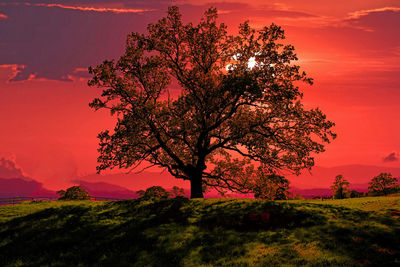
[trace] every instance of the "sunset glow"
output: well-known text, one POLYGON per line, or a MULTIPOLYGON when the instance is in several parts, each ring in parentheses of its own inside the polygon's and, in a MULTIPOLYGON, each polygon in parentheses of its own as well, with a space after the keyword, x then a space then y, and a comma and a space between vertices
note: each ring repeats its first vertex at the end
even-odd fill
MULTIPOLYGON (((97 134, 106 129, 112 130, 117 119, 104 111, 94 112, 87 104, 101 94, 100 89, 88 87, 87 82, 90 77, 86 68, 102 63, 104 59, 117 59, 124 52, 126 36, 131 32, 146 32, 146 27, 165 15, 169 4, 178 5, 186 22, 197 23, 204 12, 211 4, 219 10, 219 21, 227 24, 229 33, 236 34, 239 23, 249 20, 250 25, 259 29, 272 23, 279 25, 285 30, 285 43, 293 44, 299 59, 297 63, 315 81, 313 86, 300 85, 306 108, 320 108, 336 125, 334 130, 338 135, 337 139, 326 146, 326 151, 315 157, 316 177, 306 172, 301 176, 289 179, 295 187, 329 187, 335 177, 326 169, 344 173, 350 182, 365 184, 372 178, 369 173, 389 171, 396 177, 400 176, 400 5, 398 0, 333 1, 327 2, 311 0, 235 1, 161 1, 157 0, 141 1, 75 1, 73 5, 67 0, 56 3, 25 0, 21 1, 2 1, 0 8, 0 178, 12 178, 31 179, 42 184, 43 188, 55 190, 76 184, 76 181, 103 182, 123 187, 133 191, 146 188, 154 183, 168 187, 176 185, 188 188, 189 184, 157 169, 146 170, 152 178, 147 180, 143 174, 124 176, 119 174, 128 170, 113 170, 104 177, 95 175, 98 143, 97 134), (366 166, 376 168, 369 172, 364 172, 366 166), (360 166, 360 173, 355 166, 360 166)), ((253 57, 247 65, 252 69, 256 63, 253 57)))

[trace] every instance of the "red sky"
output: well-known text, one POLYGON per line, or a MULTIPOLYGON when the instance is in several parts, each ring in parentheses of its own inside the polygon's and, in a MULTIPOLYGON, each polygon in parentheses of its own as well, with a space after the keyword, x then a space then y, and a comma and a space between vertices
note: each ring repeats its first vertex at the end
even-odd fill
MULTIPOLYGON (((171 1, 157 0, 113 1, 97 0, 59 1, 8 0, 0 2, 0 158, 13 160, 26 175, 42 183, 45 187, 55 190, 70 184, 79 177, 95 173, 97 150, 97 133, 104 129, 112 128, 114 120, 105 112, 95 112, 88 107, 90 100, 100 94, 99 90, 87 87, 87 67, 97 65, 105 59, 117 58, 122 53, 126 36, 130 31, 144 31, 147 24, 164 16, 168 5, 174 4, 180 6, 184 20, 196 22, 207 8, 212 5, 217 7, 220 13, 220 21, 226 23, 231 31, 235 32, 239 23, 247 19, 254 27, 262 27, 273 22, 282 26, 286 32, 287 42, 295 46, 301 67, 316 81, 313 87, 303 87, 305 104, 309 107, 320 107, 336 125, 337 139, 326 147, 326 152, 316 157, 316 166, 329 167, 352 164, 371 165, 386 167, 400 167, 400 2, 396 0, 354 0, 320 1, 312 0, 246 1, 242 0, 230 1, 171 1)), ((165 178, 168 185, 174 183, 173 178, 165 178)))

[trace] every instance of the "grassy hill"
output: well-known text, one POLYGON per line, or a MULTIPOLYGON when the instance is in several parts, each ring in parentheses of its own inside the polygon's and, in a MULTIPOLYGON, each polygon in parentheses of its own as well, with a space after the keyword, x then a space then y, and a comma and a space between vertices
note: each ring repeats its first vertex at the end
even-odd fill
POLYGON ((0 206, 0 263, 5 266, 210 266, 270 266, 275 265, 296 266, 300 265, 317 266, 396 266, 400 266, 400 196, 336 200, 311 200, 271 202, 251 199, 215 199, 199 200, 177 199, 154 201, 141 201, 137 200, 113 202, 73 201, 32 202, 11 206, 0 206))

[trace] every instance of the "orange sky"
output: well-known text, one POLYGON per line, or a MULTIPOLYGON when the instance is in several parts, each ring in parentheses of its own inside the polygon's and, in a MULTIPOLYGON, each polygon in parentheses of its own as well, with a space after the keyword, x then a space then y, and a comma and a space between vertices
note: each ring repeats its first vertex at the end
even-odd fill
POLYGON ((308 74, 316 80, 313 86, 303 88, 305 104, 309 107, 320 107, 336 125, 337 139, 326 147, 326 152, 316 157, 316 166, 333 166, 353 164, 400 167, 400 51, 400 3, 396 0, 375 0, 320 1, 312 0, 255 1, 166 1, 162 0, 136 1, 74 1, 74 5, 67 1, 13 1, 0 2, 0 157, 13 159, 28 176, 41 182, 50 189, 59 189, 79 177, 95 172, 97 152, 97 133, 106 128, 112 128, 114 120, 105 112, 95 112, 88 107, 90 100, 100 94, 99 90, 87 87, 87 67, 99 64, 103 59, 117 58, 122 52, 126 35, 132 31, 144 31, 146 24, 154 21, 165 14, 167 6, 172 3, 179 5, 186 21, 192 20, 196 22, 207 7, 216 6, 221 13, 220 18, 234 33, 239 22, 247 20, 255 27, 277 23, 285 29, 288 43, 294 44, 299 57, 299 63, 308 74))

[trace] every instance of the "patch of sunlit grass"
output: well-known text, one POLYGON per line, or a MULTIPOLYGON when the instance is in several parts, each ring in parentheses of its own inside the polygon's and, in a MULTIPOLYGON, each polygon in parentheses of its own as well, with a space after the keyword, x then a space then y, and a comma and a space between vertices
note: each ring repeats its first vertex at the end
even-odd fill
POLYGON ((137 200, 113 202, 75 201, 34 202, 0 207, 0 260, 5 266, 46 265, 91 266, 95 265, 130 266, 296 266, 342 266, 365 265, 393 265, 400 264, 400 222, 390 211, 398 209, 400 197, 388 197, 386 198, 373 198, 321 201, 311 200, 274 202, 250 199, 215 199, 199 200, 177 199, 154 201, 143 201, 137 200))

